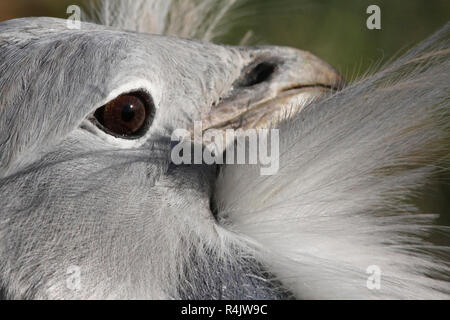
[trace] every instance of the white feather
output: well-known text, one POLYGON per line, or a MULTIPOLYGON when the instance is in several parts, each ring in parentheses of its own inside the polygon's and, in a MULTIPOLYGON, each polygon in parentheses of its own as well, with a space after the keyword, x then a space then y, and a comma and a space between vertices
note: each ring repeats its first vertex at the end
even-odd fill
POLYGON ((376 298, 449 298, 449 282, 433 279, 430 275, 439 274, 444 281, 449 272, 448 247, 440 248, 423 241, 423 235, 432 228, 435 216, 416 214, 417 209, 407 201, 414 191, 423 186, 429 176, 445 158, 449 158, 450 124, 449 84, 450 80, 449 24, 443 30, 376 74, 350 86, 343 91, 309 107, 294 118, 283 123, 280 128, 280 171, 275 176, 260 176, 259 168, 249 166, 226 166, 217 186, 219 216, 224 224, 237 235, 243 236, 261 250, 264 259, 281 281, 299 297, 310 298, 349 298, 353 299, 376 298), (381 290, 369 290, 366 285, 369 275, 365 271, 373 264, 381 269, 381 290), (446 258, 440 260, 431 253, 437 251, 446 258))

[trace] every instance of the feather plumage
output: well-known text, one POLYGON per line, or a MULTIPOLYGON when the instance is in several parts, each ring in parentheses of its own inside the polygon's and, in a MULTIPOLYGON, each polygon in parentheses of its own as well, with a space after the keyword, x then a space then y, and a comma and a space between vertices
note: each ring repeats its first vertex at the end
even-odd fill
POLYGON ((265 259, 284 283, 300 297, 314 298, 448 298, 449 248, 433 246, 424 240, 423 235, 435 227, 448 232, 448 227, 439 227, 434 224, 435 215, 417 214, 417 208, 407 201, 412 194, 424 185, 432 173, 447 168, 450 146, 450 112, 449 95, 450 69, 449 24, 439 32, 380 71, 351 85, 339 93, 309 107, 280 125, 280 171, 275 176, 260 176, 258 168, 233 166, 226 167, 218 185, 217 201, 221 204, 220 217, 238 234, 244 235, 269 252, 265 259), (366 269, 372 265, 379 266, 382 272, 381 290, 368 290, 366 269), (446 281, 431 279, 430 274, 440 274, 446 281), (434 251, 439 251, 442 259, 437 258, 434 251))

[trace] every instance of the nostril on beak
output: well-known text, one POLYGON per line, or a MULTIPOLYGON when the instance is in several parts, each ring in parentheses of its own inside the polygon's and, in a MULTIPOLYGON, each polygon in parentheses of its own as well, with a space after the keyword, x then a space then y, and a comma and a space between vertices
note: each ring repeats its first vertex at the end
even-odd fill
POLYGON ((260 84, 269 80, 276 70, 278 65, 273 62, 268 62, 264 61, 264 62, 253 63, 253 64, 247 67, 242 78, 238 81, 236 85, 240 87, 251 87, 260 84))

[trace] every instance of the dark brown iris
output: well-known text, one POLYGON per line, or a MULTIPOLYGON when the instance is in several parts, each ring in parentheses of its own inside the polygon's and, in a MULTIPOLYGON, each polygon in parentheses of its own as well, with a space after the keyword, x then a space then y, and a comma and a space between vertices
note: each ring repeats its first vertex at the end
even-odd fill
POLYGON ((126 94, 118 97, 96 111, 94 115, 98 122, 108 131, 119 136, 132 137, 138 135, 148 123, 151 111, 150 107, 145 99, 136 94, 126 94))

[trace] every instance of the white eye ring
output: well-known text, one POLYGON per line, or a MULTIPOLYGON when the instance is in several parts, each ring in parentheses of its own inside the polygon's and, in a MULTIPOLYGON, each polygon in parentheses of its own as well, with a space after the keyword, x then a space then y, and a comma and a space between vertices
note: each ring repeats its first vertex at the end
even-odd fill
POLYGON ((80 126, 83 129, 88 131, 104 142, 112 146, 125 149, 132 148, 137 148, 143 145, 148 139, 151 133, 150 134, 151 125, 147 128, 145 133, 135 139, 131 139, 110 134, 101 129, 93 120, 95 111, 96 111, 104 106, 109 102, 114 100, 121 96, 138 92, 147 95, 152 100, 153 114, 154 118, 159 105, 160 97, 159 90, 152 91, 152 86, 148 80, 137 79, 137 80, 129 81, 124 85, 119 86, 117 89, 112 90, 106 99, 99 103, 93 112, 86 116, 80 126), (150 92, 156 92, 157 99, 155 99, 155 95, 151 95, 150 92))

